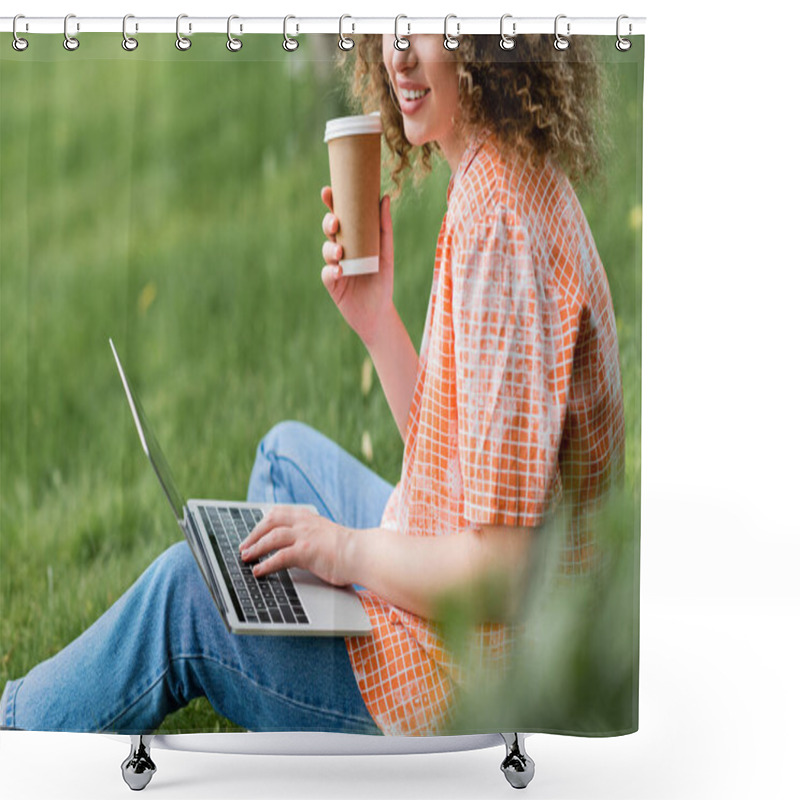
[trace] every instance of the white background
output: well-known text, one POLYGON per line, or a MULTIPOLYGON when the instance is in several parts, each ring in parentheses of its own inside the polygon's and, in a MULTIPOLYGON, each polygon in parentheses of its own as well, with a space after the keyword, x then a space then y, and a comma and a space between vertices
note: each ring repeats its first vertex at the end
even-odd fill
MULTIPOLYGON (((538 735, 528 741, 538 772, 526 794, 540 798, 686 799, 797 798, 799 777, 793 767, 800 742, 797 646, 800 604, 796 575, 800 552, 796 503, 798 471, 798 252, 796 244, 798 160, 792 98, 795 94, 797 5, 664 2, 507 3, 501 7, 474 0, 416 0, 395 5, 351 0, 341 5, 300 0, 272 3, 236 0, 235 7, 218 0, 69 3, 46 0, 19 0, 19 8, 3 3, 2 15, 161 16, 271 16, 406 15, 517 16, 647 16, 645 102, 643 469, 640 732, 631 736, 601 741, 538 735)), ((186 754, 154 751, 159 771, 146 792, 154 798, 476 798, 509 797, 511 792, 498 770, 501 748, 475 753, 402 757, 291 758, 186 754)), ((131 796, 118 771, 128 745, 102 737, 58 734, 1 733, 0 790, 4 798, 106 798, 131 796)))

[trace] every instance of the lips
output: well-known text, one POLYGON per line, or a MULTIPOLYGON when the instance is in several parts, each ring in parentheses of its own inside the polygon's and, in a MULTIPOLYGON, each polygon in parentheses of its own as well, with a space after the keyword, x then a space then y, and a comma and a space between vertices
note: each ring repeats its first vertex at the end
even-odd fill
POLYGON ((398 95, 401 112, 407 115, 412 114, 423 104, 425 99, 430 92, 430 88, 418 85, 410 86, 398 86, 398 95))

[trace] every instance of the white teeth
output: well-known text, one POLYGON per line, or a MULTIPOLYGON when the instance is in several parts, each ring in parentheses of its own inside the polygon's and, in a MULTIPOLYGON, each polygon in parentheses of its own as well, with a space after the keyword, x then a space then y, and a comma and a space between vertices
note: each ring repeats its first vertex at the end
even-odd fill
POLYGON ((419 99, 425 95, 429 91, 427 89, 421 90, 411 90, 401 89, 400 93, 403 99, 408 100, 415 100, 419 99))

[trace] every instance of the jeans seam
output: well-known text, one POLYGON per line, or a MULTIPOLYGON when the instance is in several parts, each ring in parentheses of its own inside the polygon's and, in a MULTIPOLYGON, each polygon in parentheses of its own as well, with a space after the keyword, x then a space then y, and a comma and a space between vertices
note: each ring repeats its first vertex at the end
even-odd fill
POLYGON ((15 727, 15 716, 16 697, 24 679, 23 677, 13 682, 8 682, 12 687, 8 694, 6 701, 5 717, 4 724, 8 727, 15 727))
POLYGON ((121 709, 109 720, 99 728, 99 732, 108 731, 114 723, 117 720, 131 709, 134 705, 151 692, 164 677, 168 671, 169 666, 163 668, 149 684, 145 690, 141 692, 129 702, 121 709))

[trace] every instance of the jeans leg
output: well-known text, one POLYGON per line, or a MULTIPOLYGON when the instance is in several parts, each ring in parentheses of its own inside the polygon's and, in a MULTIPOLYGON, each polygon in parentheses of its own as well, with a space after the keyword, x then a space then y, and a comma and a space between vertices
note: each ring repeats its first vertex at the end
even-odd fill
POLYGON ((37 666, 22 679, 7 684, 1 713, 6 725, 31 730, 153 732, 166 715, 198 696, 206 696, 218 712, 250 730, 320 730, 367 733, 380 733, 364 705, 353 675, 343 638, 245 636, 228 634, 185 541, 168 549, 96 623, 54 657, 37 666))
MULTIPOLYGON (((0 725, 33 730, 147 732, 156 729, 166 715, 204 694, 218 711, 244 728, 266 730, 331 730, 379 732, 362 701, 342 638, 231 635, 225 628, 186 544, 182 542, 165 552, 97 622, 54 657, 36 666, 24 678, 7 683, 0 704, 0 725)), ((260 442, 247 497, 252 501, 312 503, 323 515, 350 527, 377 527, 392 487, 324 436, 299 423, 281 423, 260 442)))
POLYGON ((315 506, 320 514, 342 525, 354 528, 378 527, 393 487, 325 436, 304 424, 296 422, 282 422, 274 427, 259 444, 248 490, 248 500, 254 502, 303 503, 315 506))

